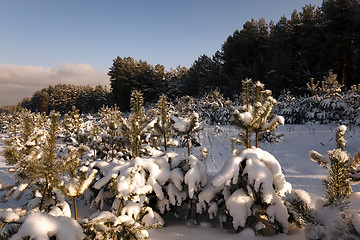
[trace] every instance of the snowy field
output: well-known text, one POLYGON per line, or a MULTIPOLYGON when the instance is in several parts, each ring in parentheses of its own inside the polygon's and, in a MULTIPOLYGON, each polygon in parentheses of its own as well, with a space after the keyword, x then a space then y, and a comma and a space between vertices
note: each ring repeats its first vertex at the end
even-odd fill
MULTIPOLYGON (((309 124, 305 125, 285 125, 281 126, 276 130, 277 134, 284 134, 283 139, 277 143, 261 143, 260 147, 274 155, 281 165, 287 181, 290 182, 295 189, 302 189, 308 192, 311 196, 311 205, 313 206, 316 199, 324 196, 322 184, 322 178, 327 175, 327 170, 321 167, 309 159, 309 150, 315 150, 323 154, 330 150, 335 148, 335 131, 336 125, 314 125, 309 124)), ((211 224, 203 221, 196 224, 192 222, 172 223, 166 223, 162 229, 150 230, 150 239, 204 239, 208 240, 215 239, 278 239, 305 239, 301 231, 293 231, 288 234, 280 234, 273 237, 255 237, 253 232, 245 230, 240 233, 230 233, 211 224)), ((230 146, 229 138, 236 135, 239 132, 231 126, 223 126, 216 128, 212 126, 204 127, 204 129, 200 137, 202 147, 192 149, 192 154, 198 155, 199 149, 205 147, 210 151, 207 163, 208 171, 209 175, 215 175, 221 168, 224 162, 230 154, 230 146)), ((360 146, 360 127, 353 129, 349 128, 345 136, 348 142, 346 146, 349 154, 353 155, 360 146)), ((7 173, 7 167, 3 158, 0 156, 0 174, 3 184, 13 183, 14 179, 7 173)), ((27 200, 23 200, 16 201, 12 200, 8 202, 0 202, 0 209, 21 207, 27 200)), ((80 206, 80 210, 79 217, 85 217, 94 212, 86 207, 80 206)), ((354 186, 353 190, 357 192, 360 191, 359 186, 354 186)), ((1 139, 1 148, 3 147, 1 139)))

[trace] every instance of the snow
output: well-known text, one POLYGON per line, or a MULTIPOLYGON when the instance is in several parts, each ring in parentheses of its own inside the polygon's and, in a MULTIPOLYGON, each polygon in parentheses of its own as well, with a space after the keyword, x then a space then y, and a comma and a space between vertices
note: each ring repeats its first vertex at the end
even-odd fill
MULTIPOLYGON (((303 201, 305 203, 309 205, 311 202, 311 196, 305 191, 301 189, 294 189, 291 193, 290 192, 288 196, 287 194, 287 199, 291 200, 296 199, 296 197, 303 201)), ((320 204, 322 204, 321 202, 320 204)))
POLYGON ((245 226, 245 223, 247 219, 247 217, 251 215, 252 211, 251 209, 253 202, 252 198, 245 193, 243 189, 237 189, 226 201, 226 205, 230 213, 233 218, 233 225, 235 229, 236 229, 241 226, 241 227, 245 226))
POLYGON ((97 212, 91 215, 89 218, 91 221, 100 223, 104 223, 108 221, 114 222, 116 219, 116 217, 111 212, 107 211, 103 211, 101 212, 97 212))
POLYGON ((116 178, 121 170, 126 168, 132 163, 128 162, 123 165, 119 164, 119 161, 115 160, 109 163, 104 161, 97 161, 95 165, 95 167, 99 167, 104 177, 99 180, 95 183, 94 188, 99 189, 109 182, 111 179, 116 178))
POLYGON ((299 232, 295 232, 292 234, 278 234, 273 237, 267 237, 255 236, 253 230, 249 229, 245 229, 241 232, 236 234, 232 233, 224 232, 224 229, 217 228, 213 227, 206 227, 190 225, 170 225, 172 226, 167 226, 160 229, 153 230, 149 230, 149 240, 169 239, 174 240, 187 240, 191 239, 202 240, 220 240, 218 239, 227 240, 237 240, 241 239, 252 240, 305 240, 304 236, 299 232))
POLYGON ((352 211, 360 212, 360 192, 355 192, 351 194, 348 200, 349 201, 348 208, 351 212, 352 211))
POLYGON ((359 231, 360 233, 360 216, 359 212, 355 212, 357 213, 353 213, 352 216, 352 222, 354 226, 358 233, 359 231))
POLYGON ((138 216, 141 211, 141 209, 142 203, 128 202, 125 207, 122 208, 121 213, 122 215, 126 215, 134 219, 137 219, 138 216))
POLYGON ((273 127, 271 126, 278 125, 283 125, 285 123, 285 119, 281 116, 277 116, 273 118, 269 123, 267 122, 263 122, 262 127, 262 129, 270 129, 273 127))
POLYGON ((193 198, 196 186, 200 184, 201 186, 205 186, 205 185, 207 181, 207 175, 206 168, 202 162, 195 157, 191 155, 188 160, 189 160, 190 169, 185 175, 184 180, 187 185, 188 185, 188 189, 189 197, 193 198))
POLYGON ((173 127, 175 129, 180 132, 184 133, 188 132, 191 127, 191 124, 194 123, 193 129, 198 129, 200 126, 199 121, 199 117, 198 113, 194 112, 188 117, 186 118, 171 116, 172 121, 174 122, 173 127))
POLYGON ((172 170, 171 171, 170 176, 171 180, 177 188, 177 189, 181 191, 183 188, 182 183, 184 176, 184 175, 180 168, 176 168, 172 170))
POLYGON ((231 180, 234 175, 239 171, 239 163, 244 159, 240 157, 236 157, 235 153, 233 153, 226 161, 224 164, 225 165, 212 181, 212 185, 213 185, 216 187, 224 185, 231 180))
POLYGON ((49 214, 56 217, 61 216, 63 216, 71 218, 71 212, 69 204, 65 201, 61 201, 61 202, 52 207, 51 212, 50 210, 49 214))
POLYGON ((188 128, 188 126, 190 123, 190 119, 185 118, 185 119, 178 117, 172 116, 171 118, 175 123, 173 125, 174 128, 181 132, 185 132, 188 128))
POLYGON ((4 222, 17 222, 20 218, 19 214, 15 212, 11 209, 7 209, 3 210, 0 209, 0 220, 4 222))
POLYGON ((180 206, 182 202, 186 199, 187 195, 186 192, 182 191, 175 186, 175 185, 170 183, 165 187, 167 191, 169 198, 170 203, 175 206, 176 205, 180 206))
POLYGON ((253 118, 252 114, 249 112, 243 112, 245 113, 240 113, 239 116, 239 120, 243 122, 245 126, 246 125, 249 125, 251 122, 253 118))
MULTIPOLYGON (((96 174, 97 174, 98 171, 95 169, 93 169, 90 174, 86 179, 84 182, 81 186, 81 187, 78 192, 81 193, 82 193, 87 189, 94 179, 96 174)), ((81 169, 80 170, 81 172, 81 169)))
POLYGON ((16 189, 12 195, 12 198, 16 199, 20 197, 23 191, 27 188, 28 184, 26 183, 22 183, 24 184, 20 184, 16 189))
MULTIPOLYGON (((276 132, 284 135, 284 140, 278 143, 260 143, 260 147, 272 155, 280 164, 280 166, 268 156, 265 157, 258 153, 254 154, 259 158, 264 160, 253 165, 253 169, 248 169, 249 174, 253 170, 252 177, 254 182, 264 182, 267 174, 272 173, 277 190, 286 190, 290 187, 285 183, 289 182, 305 202, 310 202, 310 206, 318 210, 324 209, 321 217, 324 221, 336 213, 323 208, 323 199, 324 193, 322 185, 322 178, 327 175, 327 169, 310 160, 309 151, 314 150, 321 153, 325 153, 336 146, 335 135, 336 124, 319 125, 315 124, 307 124, 303 125, 284 125, 279 127, 276 132), (256 175, 256 168, 262 169, 261 174, 256 175)), ((235 201, 235 197, 242 196, 240 191, 235 194, 230 194, 225 186, 232 181, 241 161, 248 161, 236 155, 231 155, 229 139, 239 132, 232 126, 222 126, 215 132, 213 126, 206 126, 200 138, 202 144, 201 148, 206 147, 212 157, 207 159, 208 173, 211 179, 200 194, 198 208, 204 208, 205 204, 209 204, 208 212, 214 215, 217 210, 216 204, 210 203, 213 195, 222 188, 229 206, 235 201)), ((208 240, 217 239, 266 239, 270 240, 293 239, 305 239, 305 234, 302 230, 293 232, 290 228, 288 234, 278 234, 272 237, 259 237, 250 229, 246 229, 239 233, 230 233, 226 230, 216 227, 215 223, 195 225, 180 223, 175 224, 165 222, 165 226, 161 229, 149 230, 149 239, 204 239, 208 240)), ((27 234, 39 234, 39 239, 52 230, 51 234, 65 230, 63 234, 69 234, 69 236, 56 236, 60 239, 78 239, 76 226, 72 224, 72 219, 61 216, 57 217, 42 213, 32 213, 25 220, 27 224, 23 224, 24 230, 18 231, 20 235, 27 234), (41 221, 46 220, 44 227, 39 226, 41 221)), ((162 171, 163 167, 161 158, 158 162, 153 161, 158 167, 150 166, 157 181, 162 178, 161 182, 168 178, 170 182, 167 186, 166 192, 172 193, 170 198, 157 202, 163 211, 170 206, 169 200, 179 205, 185 197, 182 187, 184 175, 181 171, 176 170, 185 153, 174 149, 178 155, 173 152, 166 156, 171 158, 171 169, 166 170, 163 178, 162 171)), ((125 163, 120 161, 106 162, 97 160, 96 165, 104 177, 96 181, 95 185, 99 190, 113 179, 119 177, 120 172, 130 167, 130 163, 125 163)), ((359 137, 360 128, 349 128, 345 135, 347 142, 346 149, 352 156, 360 145, 359 137)), ((283 219, 287 216, 279 209, 273 209, 282 205, 278 203, 279 197, 269 194, 267 199, 271 203, 267 211, 273 212, 276 219, 283 219)), ((360 211, 360 203, 359 186, 353 186, 354 193, 350 196, 349 210, 355 213, 360 211)), ((14 183, 14 179, 7 173, 8 167, 0 156, 0 176, 3 185, 14 183)), ((0 209, 15 208, 22 207, 27 201, 23 197, 18 201, 11 199, 7 202, 0 202, 0 209)), ((9 219, 18 216, 18 212, 8 213, 3 213, 7 210, 1 210, 0 215, 9 219)), ((79 215, 88 217, 95 210, 83 207, 79 215)), ((149 216, 143 221, 150 223, 155 218, 156 213, 148 212, 149 216)), ((359 215, 355 215, 353 219, 355 227, 360 227, 359 215)), ((194 179, 194 184, 201 182, 199 177, 188 175, 194 179)), ((150 185, 145 185, 147 189, 137 189, 144 192, 150 189, 150 185)), ((32 202, 35 207, 38 203, 39 197, 32 202)), ((192 151, 194 155, 198 151, 195 147, 192 151)), ((241 218, 236 220, 241 226, 241 218)), ((57 211, 64 209, 59 205, 57 211)), ((79 200, 78 205, 85 204, 79 200)), ((320 234, 313 230, 312 234, 320 234)), ((231 206, 232 211, 238 210, 231 206)), ((111 194, 106 191, 101 194, 111 194)), ((124 221, 126 217, 121 216, 124 221)), ((96 214, 101 215, 106 212, 96 214)))
POLYGON ((48 240, 50 236, 55 236, 59 240, 81 240, 85 237, 83 233, 82 227, 74 220, 70 218, 61 216, 57 217, 52 216, 48 214, 40 212, 35 212, 27 216, 24 222, 21 226, 18 232, 9 239, 12 240, 20 240, 28 236, 33 239, 42 240, 48 240))

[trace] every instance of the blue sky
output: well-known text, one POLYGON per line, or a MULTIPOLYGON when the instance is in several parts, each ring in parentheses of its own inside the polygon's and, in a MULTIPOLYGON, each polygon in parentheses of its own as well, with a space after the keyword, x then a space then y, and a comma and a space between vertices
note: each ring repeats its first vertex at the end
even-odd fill
MULTIPOLYGON (((5 74, 6 66, 19 67, 18 71, 41 74, 41 71, 50 70, 55 74, 61 71, 61 67, 68 66, 67 70, 74 69, 75 64, 84 64, 80 66, 91 67, 93 71, 103 73, 104 78, 98 81, 100 85, 107 81, 106 73, 112 64, 112 60, 117 56, 125 57, 130 56, 138 60, 141 59, 153 65, 162 64, 168 69, 179 65, 189 67, 200 55, 205 54, 210 56, 220 49, 227 37, 237 29, 241 29, 244 22, 253 18, 257 20, 263 16, 268 23, 273 19, 275 23, 284 14, 289 18, 294 8, 301 12, 301 7, 307 4, 321 6, 322 0, 258 0, 249 1, 237 0, 186 0, 182 1, 162 0, 157 1, 81 0, 2 0, 0 10, 0 87, 6 83, 10 85, 9 71, 5 74), (6 81, 1 78, 2 73, 8 77, 6 81)), ((16 82, 19 91, 25 85, 26 79, 16 82)), ((4 105, 6 101, 0 98, 0 105, 4 105)), ((49 85, 44 76, 43 83, 49 85)))

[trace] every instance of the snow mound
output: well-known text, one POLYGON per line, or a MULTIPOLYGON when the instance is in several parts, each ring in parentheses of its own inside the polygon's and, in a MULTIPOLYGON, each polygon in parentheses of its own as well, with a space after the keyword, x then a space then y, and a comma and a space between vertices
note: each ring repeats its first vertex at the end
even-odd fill
POLYGON ((50 236, 55 236, 59 240, 80 240, 84 239, 85 235, 83 233, 82 227, 74 220, 70 218, 61 216, 57 217, 52 216, 48 214, 40 212, 34 212, 27 217, 17 233, 10 238, 10 240, 20 240, 26 237, 30 237, 31 239, 44 240, 48 240, 50 236))
POLYGON ((281 198, 287 193, 291 191, 292 187, 290 183, 286 182, 279 163, 274 156, 267 152, 258 148, 253 147, 242 151, 237 155, 235 151, 226 161, 220 171, 204 189, 199 195, 198 199, 197 210, 199 214, 208 206, 208 213, 210 218, 216 215, 218 210, 216 206, 217 202, 216 196, 221 194, 225 200, 227 212, 233 219, 232 224, 235 229, 239 227, 246 227, 248 217, 255 215, 261 201, 261 207, 266 213, 268 221, 272 224, 276 222, 281 226, 283 232, 287 232, 289 228, 288 220, 289 216, 288 212, 281 198))
POLYGON ((234 228, 238 228, 239 226, 244 227, 248 216, 252 215, 251 207, 253 203, 253 199, 245 193, 243 189, 238 189, 228 198, 226 202, 226 206, 230 213, 233 217, 233 224, 234 228))

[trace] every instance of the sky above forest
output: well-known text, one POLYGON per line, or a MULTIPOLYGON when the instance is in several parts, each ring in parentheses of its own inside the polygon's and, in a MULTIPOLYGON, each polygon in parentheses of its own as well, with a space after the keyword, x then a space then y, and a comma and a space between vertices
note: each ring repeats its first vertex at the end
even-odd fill
POLYGON ((118 56, 123 57, 130 56, 137 60, 147 61, 151 65, 162 64, 168 70, 179 65, 189 67, 202 54, 212 56, 232 33, 237 29, 241 30, 244 23, 253 18, 257 20, 263 17, 268 23, 272 20, 276 23, 283 14, 289 19, 294 9, 300 10, 307 4, 321 6, 322 0, 254 0, 250 1, 240 0, 185 0, 181 1, 163 0, 144 0, 132 1, 110 0, 63 0, 59 1, 51 0, 2 0, 0 10, 0 106, 16 104, 25 97, 31 97, 33 92, 42 88, 61 83, 81 85, 109 85, 109 78, 106 73, 112 64, 112 60, 118 56))

